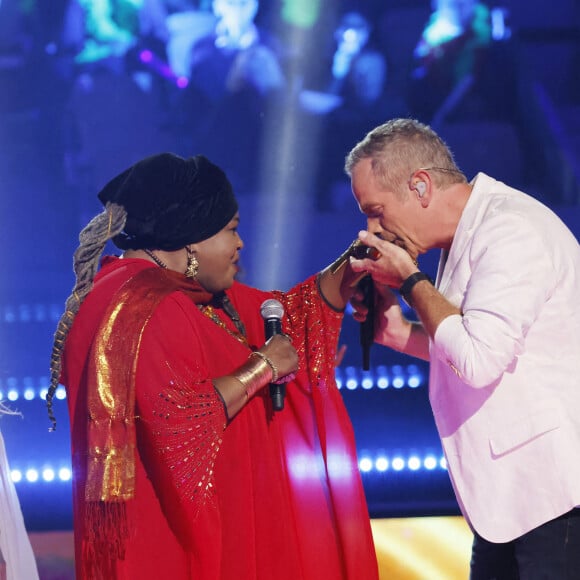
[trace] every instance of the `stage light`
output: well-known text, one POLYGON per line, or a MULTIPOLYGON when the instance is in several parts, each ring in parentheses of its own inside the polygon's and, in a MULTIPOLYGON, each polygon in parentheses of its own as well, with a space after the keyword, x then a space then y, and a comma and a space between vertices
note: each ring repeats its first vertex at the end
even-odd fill
POLYGON ((359 468, 362 473, 368 473, 374 471, 379 473, 383 473, 391 469, 395 472, 399 472, 412 471, 410 472, 433 471, 439 465, 443 471, 447 468, 432 454, 427 454, 422 457, 421 453, 412 453, 405 458, 402 454, 398 453, 389 460, 388 454, 381 450, 376 453, 376 457, 373 458, 372 453, 367 450, 359 451, 359 468))
POLYGON ((3 321, 7 323, 14 323, 19 322, 26 323, 35 322, 58 321, 60 318, 60 312, 61 306, 56 304, 35 303, 33 304, 21 304, 17 306, 9 305, 4 308, 0 316, 3 321))
POLYGON ((422 386, 424 382, 424 378, 423 373, 417 365, 409 365, 406 369, 400 365, 394 365, 390 371, 385 365, 380 365, 369 371, 362 371, 356 367, 350 366, 343 369, 339 368, 336 369, 336 379, 339 390, 344 386, 349 390, 357 390, 359 387, 365 390, 369 390, 376 386, 378 388, 383 390, 387 388, 392 384, 396 389, 401 389, 407 386, 410 388, 416 388, 422 386), (388 376, 392 375, 392 381, 388 376))
POLYGON ((380 472, 384 472, 388 470, 389 466, 389 462, 387 458, 385 457, 381 456, 377 458, 375 462, 375 466, 376 470, 380 472))
POLYGON ((407 368, 407 376, 408 374, 407 385, 411 388, 415 388, 419 387, 422 383, 422 373, 417 365, 409 365, 407 368))
MULTIPOLYGON (((349 458, 345 456, 345 454, 341 452, 329 452, 327 456, 327 469, 332 478, 336 480, 338 478, 349 478, 352 470, 352 464, 349 458)), ((320 462, 317 463, 320 467, 320 462)))
POLYGON ((371 373, 367 371, 364 371, 361 383, 362 388, 366 390, 371 389, 374 385, 374 381, 373 377, 371 373))
POLYGON ((60 468, 58 472, 58 476, 61 481, 70 481, 72 478, 72 472, 70 468, 60 468))
POLYGON ((176 79, 176 83, 177 87, 181 89, 185 89, 188 85, 189 81, 187 77, 186 77, 181 76, 176 79))
POLYGON ((402 365, 394 365, 391 370, 392 377, 392 384, 394 388, 399 389, 404 387, 406 383, 403 372, 402 365))
POLYGON ((31 313, 29 305, 23 304, 19 306, 19 320, 22 322, 30 322, 31 318, 31 313))
POLYGON ((24 474, 20 469, 12 469, 10 473, 11 478, 14 483, 21 483, 25 481, 29 483, 37 483, 41 478, 43 482, 52 483, 57 481, 64 482, 69 482, 72 478, 72 470, 68 467, 61 467, 57 472, 53 467, 45 466, 41 470, 34 468, 28 468, 24 474))
POLYGON ((412 471, 416 471, 420 469, 421 467, 421 461, 419 457, 415 456, 410 456, 407 463, 408 468, 412 471))
POLYGON ((52 303, 54 304, 50 304, 50 320, 53 322, 58 322, 62 313, 62 306, 59 304, 52 303))
POLYGON ((47 482, 51 482, 54 481, 55 477, 55 473, 53 469, 49 468, 45 468, 42 472, 42 479, 47 482))
POLYGON ((373 467, 373 463, 371 459, 368 457, 364 457, 359 460, 359 470, 364 473, 367 473, 371 471, 373 467))
POLYGON ((395 471, 402 471, 405 467, 405 461, 402 457, 398 456, 396 456, 392 461, 391 463, 392 467, 395 471))
POLYGON ((12 307, 11 306, 7 306, 4 310, 4 317, 3 315, 4 322, 8 323, 12 323, 16 321, 16 315, 12 307))
POLYGON ((387 367, 384 365, 379 365, 376 369, 376 375, 377 379, 376 383, 378 388, 385 389, 389 387, 390 383, 388 371, 387 367))
MULTIPOLYGON (((358 467, 361 474, 370 475, 375 474, 384 474, 390 470, 395 474, 407 472, 434 471, 437 467, 446 471, 446 462, 442 456, 439 460, 433 453, 427 453, 423 455, 419 452, 414 452, 405 457, 404 453, 398 452, 390 458, 388 451, 381 449, 374 451, 368 449, 359 451, 358 467)), ((30 467, 23 473, 21 469, 15 468, 11 470, 11 478, 14 483, 35 483, 41 480, 47 483, 69 482, 72 478, 72 471, 69 466, 57 468, 46 464, 43 468, 30 467)), ((289 463, 289 468, 293 478, 300 479, 319 477, 320 465, 307 455, 299 454, 292 457, 289 463)), ((341 454, 334 454, 330 453, 328 457, 328 468, 335 476, 346 475, 350 474, 350 465, 341 454)))
MULTIPOLYGON (((416 388, 424 385, 424 378, 423 371, 415 365, 404 367, 400 365, 395 365, 389 369, 386 365, 380 365, 368 371, 364 371, 355 366, 349 366, 345 368, 336 368, 335 373, 337 386, 340 390, 344 387, 352 391, 359 389, 370 390, 375 387, 384 390, 391 385, 397 389, 401 389, 405 387, 416 388)), ((50 382, 49 377, 45 376, 35 378, 28 376, 22 378, 12 377, 7 378, 4 385, 0 378, 0 401, 5 397, 12 402, 23 398, 27 401, 31 401, 37 398, 46 399, 47 391, 46 385, 50 382)), ((55 391, 55 398, 59 400, 66 400, 66 391, 62 385, 55 391)))
POLYGON ((25 473, 25 477, 28 482, 33 483, 37 482, 39 478, 39 474, 38 470, 34 469, 30 468, 32 469, 28 469, 25 473))
POLYGON ((389 381, 388 377, 386 375, 379 377, 377 380, 377 387, 380 389, 385 389, 389 387, 389 381))
POLYGON ((153 59, 153 53, 149 50, 142 50, 139 55, 140 60, 144 63, 150 63, 153 59))
POLYGON ((356 374, 356 370, 354 366, 349 366, 344 370, 347 376, 346 383, 346 388, 350 390, 355 390, 358 386, 358 380, 356 374))

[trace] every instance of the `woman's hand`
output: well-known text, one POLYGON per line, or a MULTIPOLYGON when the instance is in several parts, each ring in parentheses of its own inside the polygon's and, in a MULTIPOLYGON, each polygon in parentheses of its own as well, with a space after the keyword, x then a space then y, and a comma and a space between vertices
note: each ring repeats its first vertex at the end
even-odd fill
POLYGON ((279 380, 297 371, 299 360, 297 352, 288 336, 283 334, 278 334, 271 337, 258 351, 270 359, 277 370, 279 380))

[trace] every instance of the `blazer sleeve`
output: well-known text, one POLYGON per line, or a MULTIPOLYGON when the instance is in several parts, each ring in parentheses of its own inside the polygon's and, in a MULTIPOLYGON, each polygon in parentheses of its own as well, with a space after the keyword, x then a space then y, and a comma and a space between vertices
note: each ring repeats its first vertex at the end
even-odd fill
POLYGON ((521 214, 500 208, 482 222, 474 233, 472 239, 457 268, 448 296, 460 296, 461 315, 448 316, 437 328, 430 353, 445 362, 471 387, 484 387, 492 384, 517 363, 517 357, 523 351, 528 330, 553 292, 557 279, 549 236, 537 223, 521 214))

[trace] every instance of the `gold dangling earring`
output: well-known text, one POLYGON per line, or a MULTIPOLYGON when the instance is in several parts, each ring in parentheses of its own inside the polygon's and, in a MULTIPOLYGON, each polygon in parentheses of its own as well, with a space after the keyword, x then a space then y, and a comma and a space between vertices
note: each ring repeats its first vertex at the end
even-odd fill
POLYGON ((189 246, 185 247, 187 254, 187 266, 185 272, 185 276, 193 280, 196 280, 198 272, 199 267, 199 263, 194 253, 189 246))

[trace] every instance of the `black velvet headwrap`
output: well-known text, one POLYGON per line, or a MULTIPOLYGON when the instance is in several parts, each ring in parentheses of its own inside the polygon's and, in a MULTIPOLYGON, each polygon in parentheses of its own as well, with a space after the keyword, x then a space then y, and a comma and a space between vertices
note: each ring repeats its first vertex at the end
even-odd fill
POLYGON ((123 232, 112 239, 119 249, 158 249, 168 251, 178 250, 191 243, 195 243, 209 238, 225 227, 237 212, 238 206, 232 187, 224 172, 203 156, 199 155, 185 159, 170 153, 161 153, 141 160, 110 181, 97 196, 104 206, 108 201, 123 206, 127 213, 127 219, 123 232))

